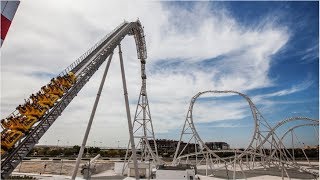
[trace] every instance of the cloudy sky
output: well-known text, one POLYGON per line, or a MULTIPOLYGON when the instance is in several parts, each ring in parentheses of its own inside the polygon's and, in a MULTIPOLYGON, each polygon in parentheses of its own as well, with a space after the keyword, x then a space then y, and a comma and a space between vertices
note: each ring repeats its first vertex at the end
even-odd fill
MULTIPOLYGON (((138 17, 144 27, 148 53, 147 66, 147 89, 156 138, 178 139, 188 108, 191 97, 201 90, 235 90, 249 95, 271 125, 287 117, 304 116, 319 119, 319 27, 319 2, 169 2, 80 0, 76 1, 66 0, 30 0, 21 2, 1 50, 1 110, 2 118, 8 115, 31 94, 37 91, 104 36, 125 20, 134 22, 138 17)), ((207 96, 196 103, 194 113, 197 130, 204 141, 226 141, 234 147, 245 147, 253 129, 253 121, 248 107, 245 101, 238 97, 219 97, 207 96)), ((128 133, 118 56, 117 51, 113 59, 88 141, 88 145, 111 146, 125 146, 128 141, 128 133)), ((55 144, 72 145, 81 143, 102 75, 103 65, 41 139, 40 144, 55 144)), ((122 43, 132 117, 134 112, 140 88, 140 72, 133 37, 126 37, 122 43)), ((306 139, 311 136, 308 130, 303 130, 306 139)))

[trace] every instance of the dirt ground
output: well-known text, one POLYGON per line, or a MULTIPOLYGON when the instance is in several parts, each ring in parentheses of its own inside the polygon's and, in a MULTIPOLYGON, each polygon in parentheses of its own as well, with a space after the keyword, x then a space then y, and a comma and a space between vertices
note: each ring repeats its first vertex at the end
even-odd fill
MULTIPOLYGON (((237 171, 235 175, 236 179, 242 179, 255 177, 258 178, 258 177, 267 175, 272 176, 281 177, 281 170, 280 170, 277 168, 269 168, 267 169, 256 169, 248 171, 244 171, 244 176, 241 171, 237 171)), ((301 172, 300 172, 296 169, 287 169, 287 171, 289 175, 290 178, 303 179, 314 179, 316 178, 312 175, 307 173, 301 172)), ((233 177, 233 171, 229 171, 227 172, 223 170, 215 170, 217 171, 208 170, 208 174, 211 174, 218 178, 225 179, 232 179, 233 177)), ((206 174, 205 171, 206 170, 198 170, 198 174, 203 176, 206 174)), ((284 176, 286 177, 285 173, 284 176)))
MULTIPOLYGON (((65 160, 61 159, 63 160, 26 160, 19 164, 15 170, 14 171, 14 172, 27 173, 50 174, 59 175, 64 175, 71 176, 73 172, 75 165, 75 160, 65 160)), ((106 160, 100 160, 95 163, 95 165, 98 173, 103 171, 110 170, 114 168, 114 162, 113 162, 106 160)), ((81 167, 83 164, 89 162, 87 161, 81 161, 78 171, 77 177, 78 176, 82 176, 80 170, 81 172, 81 167)))
MULTIPOLYGON (((75 160, 47 160, 33 159, 24 161, 13 171, 23 173, 45 174, 60 175, 71 176, 73 172, 75 165, 75 160)), ((258 179, 263 176, 268 176, 267 180, 271 177, 281 177, 281 171, 277 168, 273 167, 268 169, 258 168, 254 170, 244 170, 245 176, 241 173, 238 169, 234 177, 241 179, 246 178, 254 178, 258 179)), ((114 161, 106 160, 97 160, 95 164, 97 177, 93 176, 92 179, 101 179, 102 176, 104 180, 105 179, 117 179, 114 173, 111 177, 110 173, 114 168, 114 161)), ((208 170, 208 175, 213 174, 214 178, 223 179, 228 179, 233 177, 233 171, 219 170, 208 170)), ((316 178, 307 173, 303 173, 296 169, 292 168, 286 170, 291 178, 302 179, 312 179, 316 178)), ((206 173, 204 167, 200 166, 198 169, 198 175, 205 175, 206 173)), ((79 177, 83 177, 81 174, 81 166, 89 161, 82 161, 79 168, 77 176, 79 177)), ((312 162, 314 169, 319 169, 319 162, 312 162)), ((119 179, 123 179, 123 176, 119 176, 119 179)), ((300 163, 303 164, 303 162, 300 163)))

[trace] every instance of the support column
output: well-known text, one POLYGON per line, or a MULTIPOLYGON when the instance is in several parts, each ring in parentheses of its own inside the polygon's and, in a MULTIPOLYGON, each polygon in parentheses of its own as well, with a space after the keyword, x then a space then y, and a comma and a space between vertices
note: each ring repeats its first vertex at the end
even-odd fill
POLYGON ((72 179, 75 179, 78 171, 79 166, 84 150, 88 137, 90 131, 94 116, 95 116, 96 109, 98 105, 100 97, 104 84, 107 74, 111 61, 113 54, 112 52, 109 56, 108 62, 107 62, 105 70, 100 84, 96 98, 94 104, 91 114, 86 130, 81 146, 76 162, 76 167, 75 165, 74 171, 72 177, 72 179))
POLYGON ((137 161, 135 145, 133 133, 133 128, 131 118, 130 109, 129 105, 127 89, 126 84, 125 74, 123 62, 121 47, 120 43, 118 46, 119 50, 119 54, 121 71, 122 79, 124 94, 125 102, 126 106, 127 118, 128 122, 129 132, 130 137, 132 154, 134 166, 135 168, 135 178, 138 180, 139 178, 138 164, 137 161))

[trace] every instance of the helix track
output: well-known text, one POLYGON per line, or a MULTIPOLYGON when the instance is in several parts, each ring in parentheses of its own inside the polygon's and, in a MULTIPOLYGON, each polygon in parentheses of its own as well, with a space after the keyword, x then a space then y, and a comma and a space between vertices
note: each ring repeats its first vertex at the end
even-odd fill
MULTIPOLYGON (((139 20, 135 22, 125 22, 121 24, 114 30, 97 43, 79 58, 59 74, 59 76, 64 76, 71 72, 76 76, 76 81, 69 90, 65 92, 61 98, 45 114, 39 118, 38 122, 29 130, 23 138, 19 140, 11 150, 7 153, 5 157, 2 157, 1 166, 1 178, 7 178, 23 159, 32 149, 55 121, 78 93, 84 86, 98 69, 110 54, 112 54, 114 50, 120 43, 125 36, 129 35, 133 35, 135 40, 138 59, 140 59, 143 75, 144 71, 145 60, 147 57, 146 47, 143 28, 139 20)), ((19 114, 19 112, 15 111, 11 114, 15 116, 19 114)))

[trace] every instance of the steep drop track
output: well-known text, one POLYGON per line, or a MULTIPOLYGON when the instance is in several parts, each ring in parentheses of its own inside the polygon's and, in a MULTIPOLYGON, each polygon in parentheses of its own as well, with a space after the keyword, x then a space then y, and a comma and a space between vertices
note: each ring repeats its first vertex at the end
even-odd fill
MULTIPOLYGON (((120 43, 123 38, 127 35, 133 35, 135 40, 138 58, 141 62, 141 64, 145 64, 145 60, 147 57, 143 28, 140 22, 136 21, 137 22, 125 22, 118 26, 117 28, 107 35, 62 72, 58 75, 62 76, 65 75, 69 72, 73 72, 77 76, 77 81, 49 111, 45 115, 41 117, 38 124, 31 128, 27 135, 18 143, 16 145, 1 161, 1 179, 7 178, 23 159, 32 149, 39 140, 46 132, 54 122, 58 118, 73 99, 84 86, 101 65, 120 43)), ((18 112, 13 112, 14 114, 18 112)))

